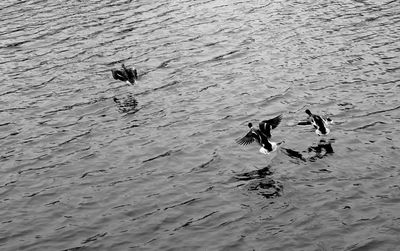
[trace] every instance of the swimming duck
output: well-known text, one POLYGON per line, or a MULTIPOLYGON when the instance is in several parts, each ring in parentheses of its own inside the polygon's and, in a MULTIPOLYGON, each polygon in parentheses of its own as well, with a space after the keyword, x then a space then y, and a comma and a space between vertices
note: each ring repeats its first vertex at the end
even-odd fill
POLYGON ((329 118, 326 119, 318 115, 314 114, 313 115, 309 109, 308 108, 305 112, 309 115, 309 117, 308 119, 312 125, 313 125, 316 130, 316 134, 320 136, 323 135, 327 135, 330 133, 330 129, 328 127, 329 123, 332 123, 332 120, 329 118))
POLYGON ((137 73, 137 71, 134 66, 130 69, 126 68, 126 67, 123 63, 122 66, 122 70, 112 69, 112 74, 114 79, 123 81, 128 83, 129 84, 133 85, 138 78, 137 73))
POLYGON ((236 143, 243 145, 247 145, 256 141, 261 145, 260 152, 264 154, 269 154, 275 151, 280 143, 269 141, 271 137, 271 130, 277 127, 281 121, 282 115, 278 116, 268 120, 264 120, 259 123, 259 129, 255 129, 251 123, 247 123, 250 130, 245 136, 241 138, 236 140, 236 143))

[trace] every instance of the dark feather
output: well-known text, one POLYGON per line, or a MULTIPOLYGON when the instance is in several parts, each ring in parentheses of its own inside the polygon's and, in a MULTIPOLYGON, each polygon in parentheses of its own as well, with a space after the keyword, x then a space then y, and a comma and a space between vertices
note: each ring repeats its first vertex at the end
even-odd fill
POLYGON ((137 79, 137 71, 135 68, 131 69, 126 68, 124 64, 122 64, 122 70, 112 69, 112 74, 114 79, 119 80, 126 82, 127 81, 133 85, 137 79))
POLYGON ((314 121, 314 122, 319 130, 320 130, 322 134, 326 134, 326 130, 323 119, 320 116, 316 115, 314 115, 313 113, 312 118, 314 121))
POLYGON ((251 132, 248 132, 245 136, 241 138, 236 140, 236 144, 237 143, 241 145, 246 145, 250 144, 254 142, 256 134, 255 136, 253 132, 254 131, 249 131, 251 132))
POLYGON ((117 80, 126 81, 126 77, 124 76, 123 72, 119 70, 113 69, 112 72, 113 78, 117 80))
POLYGON ((265 123, 270 125, 272 128, 270 129, 274 129, 278 126, 282 119, 282 115, 280 115, 276 116, 276 117, 269 120, 265 120, 260 123, 265 123))
POLYGON ((308 121, 300 121, 299 120, 298 125, 311 125, 311 121, 307 120, 308 121))
MULTIPOLYGON (((326 122, 321 116, 311 113, 311 111, 307 109, 305 112, 309 115, 309 118, 308 118, 311 122, 311 123, 314 127, 316 129, 320 131, 322 135, 325 135, 330 132, 327 129, 327 125, 324 123, 332 121, 329 117, 326 122)), ((319 134, 318 131, 317 134, 319 134)))
POLYGON ((132 69, 127 69, 129 70, 126 70, 127 79, 130 83, 134 83, 135 81, 134 75, 132 69))
POLYGON ((269 120, 265 120, 259 123, 259 129, 255 129, 253 128, 251 123, 247 124, 249 125, 247 126, 251 128, 249 132, 243 137, 236 140, 236 144, 237 143, 241 145, 247 145, 252 143, 256 140, 261 146, 269 151, 272 151, 272 146, 270 142, 268 141, 271 136, 270 130, 277 127, 280 122, 282 118, 282 114, 278 116, 269 120))
POLYGON ((271 133, 270 131, 278 126, 282 119, 282 115, 278 115, 277 117, 267 120, 261 121, 259 124, 260 131, 265 135, 266 135, 268 139, 271 138, 271 133))

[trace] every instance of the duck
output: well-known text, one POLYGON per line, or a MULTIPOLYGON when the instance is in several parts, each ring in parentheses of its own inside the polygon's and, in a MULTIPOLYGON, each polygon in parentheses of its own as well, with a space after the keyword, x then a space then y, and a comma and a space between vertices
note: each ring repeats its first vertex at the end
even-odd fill
POLYGON ((314 127, 316 129, 315 132, 318 136, 324 136, 329 134, 330 133, 330 129, 328 127, 329 124, 333 122, 332 121, 330 118, 325 118, 319 115, 314 114, 308 109, 306 109, 305 112, 309 115, 308 120, 314 127))
POLYGON ((261 147, 259 151, 264 154, 268 155, 276 150, 279 144, 284 143, 282 142, 278 143, 270 141, 271 135, 271 130, 276 128, 280 123, 282 119, 282 115, 280 115, 268 120, 264 120, 259 123, 259 130, 253 127, 252 123, 247 123, 250 130, 245 136, 236 140, 236 143, 243 145, 247 145, 252 143, 256 141, 261 147))
POLYGON ((112 69, 112 75, 114 79, 123 81, 129 84, 134 85, 135 81, 137 81, 138 77, 136 67, 128 68, 123 64, 122 65, 122 69, 112 69))

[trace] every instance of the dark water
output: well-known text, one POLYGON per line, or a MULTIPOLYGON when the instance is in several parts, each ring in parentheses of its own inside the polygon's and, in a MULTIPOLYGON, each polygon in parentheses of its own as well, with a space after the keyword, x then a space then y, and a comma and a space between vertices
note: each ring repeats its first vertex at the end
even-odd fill
POLYGON ((80 1, 6 0, 0 2, 0 162, 0 250, 350 250, 396 250, 400 244, 400 152, 400 57, 400 2, 387 0, 291 1, 183 1, 80 1), (280 150, 268 156, 259 153, 257 145, 242 147, 233 141, 247 132, 247 123, 269 118, 283 113, 284 120, 273 133, 273 141, 286 140, 280 150), (307 107, 317 113, 328 115, 334 120, 331 133, 322 144, 311 127, 295 125, 304 118, 307 107), (142 79, 133 87, 112 79, 110 70, 123 62, 137 67, 142 79), (332 147, 333 153, 323 148, 324 144, 332 147))

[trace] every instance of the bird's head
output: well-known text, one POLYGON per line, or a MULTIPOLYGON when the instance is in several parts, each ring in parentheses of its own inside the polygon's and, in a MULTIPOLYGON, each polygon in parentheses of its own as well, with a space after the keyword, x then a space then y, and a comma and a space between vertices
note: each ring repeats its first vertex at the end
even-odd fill
POLYGON ((308 114, 310 117, 312 115, 311 111, 308 109, 305 110, 306 114, 308 114))
POLYGON ((248 127, 251 128, 252 128, 253 124, 252 126, 252 123, 248 123, 248 127))

